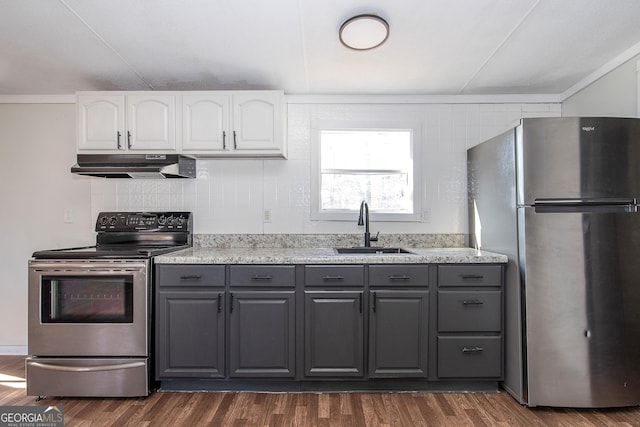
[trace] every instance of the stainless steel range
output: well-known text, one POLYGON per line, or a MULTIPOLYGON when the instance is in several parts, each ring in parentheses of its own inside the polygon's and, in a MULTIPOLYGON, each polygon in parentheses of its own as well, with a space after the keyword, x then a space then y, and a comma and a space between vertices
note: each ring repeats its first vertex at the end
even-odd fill
POLYGON ((96 246, 36 251, 29 263, 28 310, 28 343, 30 356, 26 360, 27 396, 86 396, 119 397, 148 396, 150 389, 152 368, 150 355, 152 332, 153 256, 192 246, 192 214, 187 212, 138 213, 128 212, 101 212, 96 221, 96 246))

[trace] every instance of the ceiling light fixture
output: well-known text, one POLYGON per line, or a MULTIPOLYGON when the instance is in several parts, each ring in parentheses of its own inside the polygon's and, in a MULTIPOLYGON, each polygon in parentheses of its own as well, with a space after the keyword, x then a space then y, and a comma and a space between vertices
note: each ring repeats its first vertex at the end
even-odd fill
POLYGON ((386 20, 376 15, 366 14, 362 14, 351 18, 345 21, 340 28, 339 33, 340 41, 347 47, 356 50, 368 50, 379 46, 385 42, 389 35, 389 26, 386 20))

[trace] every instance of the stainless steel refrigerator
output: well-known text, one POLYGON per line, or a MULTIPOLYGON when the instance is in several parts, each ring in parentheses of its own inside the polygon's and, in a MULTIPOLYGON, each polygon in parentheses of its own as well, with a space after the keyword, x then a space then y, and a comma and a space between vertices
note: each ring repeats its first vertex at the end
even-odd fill
POLYGON ((502 386, 521 403, 531 406, 585 407, 612 407, 640 405, 640 205, 640 119, 612 118, 536 118, 521 120, 518 126, 468 150, 469 240, 470 246, 508 255, 505 292, 505 379, 502 386))

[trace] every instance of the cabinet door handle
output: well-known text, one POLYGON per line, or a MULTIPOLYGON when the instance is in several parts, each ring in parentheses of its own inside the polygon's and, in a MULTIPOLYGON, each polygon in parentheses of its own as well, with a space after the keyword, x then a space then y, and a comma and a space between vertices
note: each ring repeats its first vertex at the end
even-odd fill
POLYGON ((387 278, 391 281, 407 281, 411 279, 411 276, 401 275, 398 276, 392 275, 387 278))
POLYGON ((223 131, 223 150, 226 150, 226 131, 223 131))
POLYGON ((180 276, 180 280, 187 281, 201 280, 201 275, 183 275, 185 276, 180 276))
POLYGON ((233 139, 234 149, 237 149, 237 143, 236 132, 234 129, 233 134, 233 139))
POLYGON ((127 131, 127 146, 130 150, 132 146, 131 145, 131 132, 129 131, 127 131))
POLYGON ((234 294, 232 293, 230 293, 230 306, 229 313, 231 314, 233 312, 233 308, 234 294))
POLYGON ((462 300, 461 302, 463 306, 474 306, 483 305, 483 301, 477 300, 462 300))
POLYGON ((325 281, 341 281, 345 280, 345 278, 341 276, 324 276, 323 279, 325 281))
POLYGON ((252 276, 251 279, 253 281, 270 281, 274 278, 271 276, 259 276, 255 275, 257 276, 252 276))
POLYGON ((218 295, 218 305, 217 309, 218 313, 220 313, 222 309, 222 301, 223 295, 224 294, 220 293, 218 295))
POLYGON ((464 280, 479 280, 483 279, 484 276, 479 274, 460 274, 459 276, 464 280))
POLYGON ((120 150, 122 149, 121 142, 121 132, 119 131, 117 131, 117 149, 120 150))
POLYGON ((360 292, 359 295, 359 311, 361 315, 363 311, 363 303, 362 292, 360 292))
POLYGON ((481 347, 476 346, 470 347, 466 347, 466 346, 462 348, 462 353, 465 354, 473 354, 482 352, 484 349, 481 347))
POLYGON ((372 309, 374 313, 376 312, 377 292, 373 292, 372 294, 373 298, 372 305, 372 309))

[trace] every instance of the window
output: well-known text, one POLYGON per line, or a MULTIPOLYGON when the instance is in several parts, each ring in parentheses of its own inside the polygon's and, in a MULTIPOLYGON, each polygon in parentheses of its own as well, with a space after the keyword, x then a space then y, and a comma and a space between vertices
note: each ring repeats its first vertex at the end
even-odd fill
POLYGON ((330 220, 353 220, 362 200, 367 200, 372 218, 379 220, 394 221, 418 220, 419 206, 416 195, 417 182, 416 145, 415 139, 417 132, 415 126, 355 127, 326 125, 319 127, 316 137, 314 158, 312 218, 330 220))

